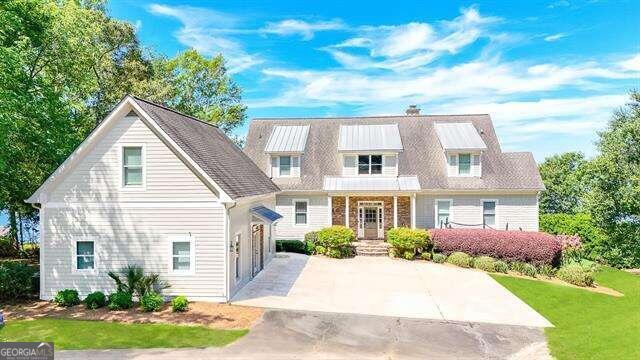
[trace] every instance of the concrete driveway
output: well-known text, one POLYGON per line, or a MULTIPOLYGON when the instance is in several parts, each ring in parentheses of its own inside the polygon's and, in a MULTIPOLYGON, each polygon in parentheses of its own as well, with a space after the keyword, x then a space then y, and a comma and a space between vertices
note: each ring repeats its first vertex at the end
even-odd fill
POLYGON ((542 329, 505 325, 458 323, 427 320, 345 314, 317 313, 280 310, 267 310, 260 322, 253 327, 248 335, 224 348, 185 349, 107 350, 71 351, 56 351, 56 358, 80 360, 135 359, 141 360, 182 359, 233 359, 237 360, 288 359, 365 359, 369 360, 408 359, 478 359, 547 360, 551 358, 548 351, 542 329))
POLYGON ((384 257, 357 257, 349 259, 333 259, 289 253, 279 253, 255 279, 240 290, 232 300, 233 304, 270 308, 294 310, 396 317, 403 318, 443 320, 458 322, 487 323, 536 327, 547 327, 552 326, 547 320, 483 272, 427 262, 397 260, 384 257))

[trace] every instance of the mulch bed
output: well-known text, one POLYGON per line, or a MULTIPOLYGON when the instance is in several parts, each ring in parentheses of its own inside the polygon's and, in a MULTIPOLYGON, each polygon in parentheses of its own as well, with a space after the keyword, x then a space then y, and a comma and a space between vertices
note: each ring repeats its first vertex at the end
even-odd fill
POLYGON ((165 304, 161 311, 149 313, 142 311, 138 308, 120 311, 109 311, 106 307, 94 310, 88 309, 83 304, 67 308, 61 307, 52 302, 39 300, 1 306, 5 317, 5 321, 44 318, 61 318, 83 320, 95 320, 130 323, 167 323, 185 325, 199 325, 219 329, 248 329, 261 317, 263 311, 258 308, 206 302, 189 302, 189 311, 173 313, 169 304, 165 304))

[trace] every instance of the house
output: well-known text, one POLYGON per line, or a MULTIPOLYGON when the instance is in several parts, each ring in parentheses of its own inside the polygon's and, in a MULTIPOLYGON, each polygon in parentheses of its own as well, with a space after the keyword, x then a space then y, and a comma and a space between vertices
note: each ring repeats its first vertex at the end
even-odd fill
POLYGON ((183 294, 194 300, 226 301, 264 267, 276 252, 271 225, 281 217, 274 211, 277 186, 232 142, 216 127, 159 105, 128 95, 43 184, 27 201, 40 209, 41 256, 40 261, 40 298, 51 300, 60 289, 76 288, 82 296, 94 291, 114 291, 114 283, 106 274, 132 264, 141 265, 145 271, 158 273, 172 285, 165 292, 170 295, 183 294))
POLYGON ((251 122, 244 151, 282 191, 276 195, 275 210, 284 217, 276 226, 275 237, 279 239, 302 239, 307 232, 333 225, 344 225, 353 229, 359 239, 384 239, 386 230, 398 226, 417 228, 452 227, 481 227, 497 229, 538 230, 538 194, 544 187, 532 154, 528 152, 502 152, 490 116, 485 114, 459 115, 421 115, 416 107, 412 105, 403 116, 385 116, 338 118, 286 118, 256 119, 251 122))

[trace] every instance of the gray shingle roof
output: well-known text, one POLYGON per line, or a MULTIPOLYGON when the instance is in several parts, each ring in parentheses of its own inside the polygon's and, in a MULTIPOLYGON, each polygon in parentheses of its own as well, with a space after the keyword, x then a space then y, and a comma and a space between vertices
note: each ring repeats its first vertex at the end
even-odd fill
POLYGON ((242 152, 222 131, 215 126, 157 104, 133 97, 138 104, 160 127, 182 149, 233 199, 249 196, 265 194, 279 191, 278 187, 242 152))
POLYGON ((398 156, 399 176, 417 176, 422 189, 437 190, 540 190, 544 187, 534 159, 531 153, 503 153, 489 115, 436 115, 327 118, 255 119, 251 122, 244 151, 256 164, 268 164, 268 154, 264 153, 265 145, 273 127, 277 125, 310 125, 306 148, 302 158, 301 178, 276 178, 272 180, 283 190, 322 190, 324 176, 341 176, 342 169, 338 154, 339 131, 341 125, 385 124, 398 124, 404 150, 398 156), (471 123, 476 128, 487 148, 482 155, 482 177, 447 177, 445 155, 435 130, 435 123, 471 123))

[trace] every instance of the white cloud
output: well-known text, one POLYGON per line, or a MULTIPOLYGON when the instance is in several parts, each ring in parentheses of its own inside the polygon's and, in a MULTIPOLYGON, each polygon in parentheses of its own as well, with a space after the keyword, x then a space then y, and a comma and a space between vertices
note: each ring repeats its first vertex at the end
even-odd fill
POLYGON ((620 62, 619 64, 622 69, 633 71, 640 71, 640 53, 636 55, 627 60, 620 62))
MULTIPOLYGON (((408 73, 372 74, 354 71, 339 70, 317 71, 306 71, 268 68, 262 71, 265 76, 283 79, 289 86, 288 90, 271 101, 280 106, 284 104, 302 106, 306 103, 336 104, 341 103, 360 104, 376 102, 381 103, 405 101, 422 102, 461 98, 497 97, 558 90, 570 87, 586 87, 601 79, 621 79, 632 78, 633 74, 608 69, 592 62, 561 66, 552 64, 540 64, 528 67, 521 63, 501 62, 497 60, 485 61, 478 60, 449 67, 430 68, 408 73)), ((269 102, 261 101, 259 106, 269 106, 269 102)))
POLYGON ((445 54, 455 54, 476 41, 482 37, 491 37, 486 30, 488 25, 498 22, 500 19, 496 17, 483 17, 474 7, 461 10, 461 15, 452 20, 432 24, 417 22, 391 26, 364 26, 355 30, 357 35, 340 43, 327 47, 323 49, 333 56, 343 67, 354 69, 376 68, 400 71, 418 68, 428 64, 445 54), (368 50, 368 55, 356 55, 349 52, 355 48, 363 48, 368 50))
POLYGON ((262 62, 258 56, 247 53, 240 42, 232 38, 232 34, 242 33, 244 30, 237 29, 238 19, 232 15, 207 9, 184 6, 171 6, 156 4, 151 4, 148 9, 151 14, 172 17, 181 22, 182 26, 175 35, 180 43, 197 50, 205 55, 214 56, 221 53, 224 57, 230 73, 240 72, 262 62))
POLYGON ((290 19, 289 19, 278 22, 271 22, 259 31, 268 34, 274 34, 283 36, 296 35, 300 35, 303 40, 311 40, 314 36, 315 32, 323 31, 340 30, 345 29, 346 25, 339 20, 326 21, 320 22, 307 22, 302 20, 290 19))
POLYGON ((545 37, 544 36, 544 40, 548 42, 554 42, 563 38, 567 36, 567 34, 563 33, 558 33, 556 34, 549 35, 545 37))

